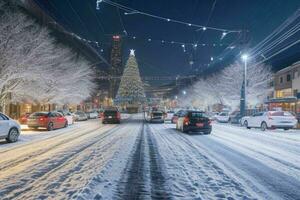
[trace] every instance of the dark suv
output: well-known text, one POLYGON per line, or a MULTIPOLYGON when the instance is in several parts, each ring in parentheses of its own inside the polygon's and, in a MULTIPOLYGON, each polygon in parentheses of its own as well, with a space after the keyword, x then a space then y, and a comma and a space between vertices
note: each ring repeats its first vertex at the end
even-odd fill
POLYGON ((120 112, 116 109, 106 109, 102 114, 102 122, 103 124, 108 123, 120 123, 121 121, 121 116, 120 112))
POLYGON ((176 129, 181 130, 179 131, 185 132, 187 133, 191 131, 194 132, 202 132, 205 134, 210 134, 212 129, 211 122, 211 121, 205 112, 200 111, 196 111, 190 110, 191 111, 186 111, 181 114, 178 118, 176 126, 176 129))

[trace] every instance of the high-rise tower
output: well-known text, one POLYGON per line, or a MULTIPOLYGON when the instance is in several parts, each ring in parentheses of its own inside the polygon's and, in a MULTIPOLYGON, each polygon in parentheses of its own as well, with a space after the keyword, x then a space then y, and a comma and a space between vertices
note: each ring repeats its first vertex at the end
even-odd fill
POLYGON ((112 79, 110 81, 110 90, 109 94, 111 98, 115 98, 120 82, 120 78, 118 78, 122 76, 123 69, 122 64, 122 40, 120 35, 114 35, 112 38, 111 60, 111 67, 110 74, 112 77, 112 79))

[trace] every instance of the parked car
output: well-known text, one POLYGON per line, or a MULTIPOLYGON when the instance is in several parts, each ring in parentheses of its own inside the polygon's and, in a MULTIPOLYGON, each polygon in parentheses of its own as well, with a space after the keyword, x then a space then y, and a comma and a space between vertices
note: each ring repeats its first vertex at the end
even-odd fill
POLYGON ((194 132, 202 132, 205 134, 210 134, 212 130, 211 121, 205 112, 192 110, 187 110, 189 111, 183 111, 185 112, 181 115, 179 117, 176 124, 176 129, 187 133, 191 131, 194 132))
POLYGON ((74 113, 76 117, 76 121, 84 121, 88 120, 88 119, 87 115, 83 112, 82 111, 78 111, 74 113))
POLYGON ((86 114, 89 120, 90 119, 94 119, 98 118, 98 114, 99 115, 96 111, 92 111, 90 112, 86 112, 86 114))
POLYGON ((75 120, 75 116, 71 113, 67 111, 65 111, 59 110, 58 112, 62 114, 67 120, 68 121, 68 125, 70 125, 74 124, 75 120))
POLYGON ((290 112, 282 111, 269 111, 267 112, 258 112, 252 115, 253 116, 244 117, 242 120, 243 125, 248 129, 253 128, 259 128, 263 131, 270 128, 271 129, 282 129, 287 130, 291 129, 295 127, 297 123, 297 121, 296 117, 291 114, 290 112))
POLYGON ((63 128, 68 126, 68 122, 67 120, 61 113, 57 112, 36 112, 34 113, 33 113, 29 116, 27 124, 29 128, 35 128, 33 129, 41 128, 45 128, 49 131, 60 128, 63 128))
POLYGON ((166 114, 162 111, 156 110, 158 111, 152 111, 150 114, 150 123, 164 123, 165 115, 166 114))
POLYGON ((23 125, 23 124, 27 124, 28 117, 29 117, 31 113, 26 113, 22 115, 21 115, 18 121, 19 121, 19 123, 23 125))
POLYGON ((174 111, 167 111, 164 119, 164 122, 172 122, 172 119, 174 115, 174 111))
POLYGON ((223 112, 219 113, 216 117, 216 121, 224 123, 228 123, 229 121, 229 114, 226 112, 223 112))
POLYGON ((242 117, 239 111, 236 111, 232 112, 229 116, 229 122, 233 124, 240 124, 241 119, 242 117))
POLYGON ((173 116, 171 122, 175 124, 177 123, 178 118, 184 111, 185 110, 180 110, 176 112, 173 116))
POLYGON ((118 123, 118 125, 121 121, 121 113, 117 110, 119 109, 105 109, 103 113, 102 114, 102 122, 103 124, 110 123, 118 123))
POLYGON ((0 139, 6 139, 6 141, 10 143, 15 142, 17 141, 21 132, 21 128, 19 124, 15 121, 10 118, 4 114, 2 113, 0 113, 0 139))

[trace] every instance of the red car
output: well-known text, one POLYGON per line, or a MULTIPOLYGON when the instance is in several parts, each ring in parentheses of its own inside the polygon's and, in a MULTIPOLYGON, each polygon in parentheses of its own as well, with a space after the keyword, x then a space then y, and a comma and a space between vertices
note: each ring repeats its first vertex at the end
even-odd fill
POLYGON ((23 115, 18 119, 20 120, 18 120, 20 124, 27 124, 28 117, 30 116, 30 113, 27 113, 23 115))
POLYGON ((108 123, 116 123, 120 124, 121 120, 121 116, 120 112, 116 109, 106 109, 103 113, 101 119, 103 124, 108 123))
POLYGON ((45 128, 49 131, 60 128, 63 128, 68 126, 68 122, 66 118, 60 113, 56 112, 36 112, 32 114, 31 114, 28 119, 27 122, 28 127, 36 129, 42 127, 40 128, 45 128))

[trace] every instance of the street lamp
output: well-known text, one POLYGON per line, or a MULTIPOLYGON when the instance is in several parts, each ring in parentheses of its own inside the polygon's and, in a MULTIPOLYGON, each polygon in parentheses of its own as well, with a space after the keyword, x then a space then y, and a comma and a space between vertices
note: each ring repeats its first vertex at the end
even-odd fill
POLYGON ((246 96, 247 92, 246 94, 247 88, 247 62, 249 58, 250 57, 246 54, 243 54, 241 57, 241 58, 244 62, 244 69, 243 84, 241 90, 242 90, 241 93, 241 98, 240 107, 241 115, 243 116, 245 115, 246 107, 246 96))
POLYGON ((186 91, 184 89, 183 94, 184 95, 186 95, 186 91))

